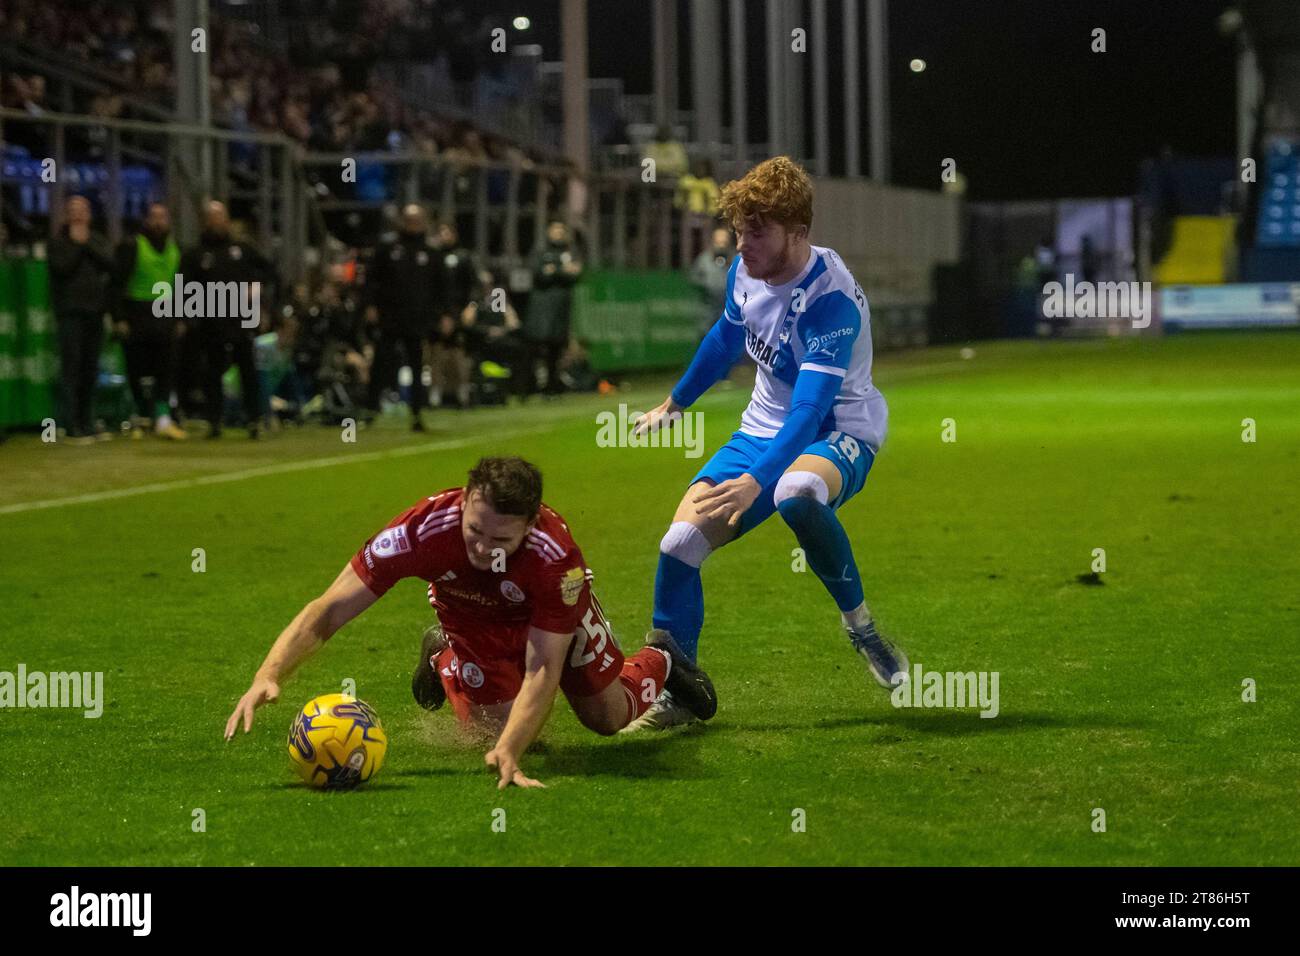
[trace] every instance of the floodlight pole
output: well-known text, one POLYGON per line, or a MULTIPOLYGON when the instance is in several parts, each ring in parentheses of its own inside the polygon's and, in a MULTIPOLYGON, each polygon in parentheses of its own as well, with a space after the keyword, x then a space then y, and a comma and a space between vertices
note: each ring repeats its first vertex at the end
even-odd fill
POLYGON ((870 155, 870 176, 879 183, 887 183, 890 179, 890 124, 888 70, 888 15, 887 0, 868 0, 867 14, 869 90, 870 155))
POLYGON ((577 175, 569 179, 568 212, 572 224, 582 221, 586 211, 587 196, 583 183, 590 167, 589 102, 588 89, 588 41, 587 0, 562 0, 561 42, 563 66, 562 78, 563 128, 564 153, 575 164, 577 175))
MULTIPOLYGON (((208 0, 173 0, 173 17, 175 28, 173 54, 176 82, 176 123, 210 129, 211 117, 209 86, 209 65, 213 40, 210 28, 208 0), (201 40, 201 52, 195 51, 201 40)), ((211 141, 197 137, 182 137, 177 142, 177 150, 172 160, 194 177, 194 185, 206 196, 212 189, 211 141)), ((180 209, 173 209, 177 236, 183 241, 192 240, 197 233, 194 203, 184 203, 180 209)), ((174 176, 177 170, 167 169, 167 176, 174 176)), ((215 148, 225 148, 222 143, 215 148)))

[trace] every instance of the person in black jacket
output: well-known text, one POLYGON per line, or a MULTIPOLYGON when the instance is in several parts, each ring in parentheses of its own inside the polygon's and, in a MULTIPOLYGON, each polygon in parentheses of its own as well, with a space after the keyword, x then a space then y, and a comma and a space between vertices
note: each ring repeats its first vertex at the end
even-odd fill
MULTIPOLYGON (((203 362, 203 388, 210 428, 209 438, 217 438, 222 434, 224 403, 221 378, 232 363, 238 365, 245 418, 250 438, 259 438, 263 412, 254 355, 254 341, 258 333, 261 315, 249 317, 220 313, 232 311, 226 308, 213 315, 187 316, 187 334, 198 335, 203 362)), ((261 314, 269 315, 270 301, 275 278, 274 266, 253 245, 232 238, 229 214, 224 204, 218 201, 209 201, 204 208, 204 226, 199 243, 183 255, 180 270, 188 287, 191 282, 201 283, 206 290, 212 284, 234 283, 240 302, 259 304, 261 314), (255 300, 250 294, 255 284, 259 294, 255 300)))
POLYGON ((420 416, 427 397, 422 381, 424 347, 444 306, 442 263, 439 248, 429 233, 426 214, 418 204, 409 204, 402 211, 401 228, 397 236, 378 245, 366 273, 365 285, 367 298, 366 321, 378 329, 369 387, 369 405, 377 411, 381 410, 382 393, 395 385, 403 360, 411 369, 413 377, 409 400, 414 431, 424 431, 420 416))
POLYGON ((112 276, 113 260, 107 239, 91 230, 91 205, 83 196, 72 196, 65 205, 65 223, 50 244, 48 261, 51 305, 56 319, 61 365, 61 402, 68 440, 78 444, 93 441, 95 436, 92 404, 104 331, 104 316, 108 286, 112 276))
POLYGON ((531 258, 533 281, 524 328, 525 334, 533 349, 542 357, 547 373, 546 394, 553 395, 564 391, 557 368, 569 341, 573 289, 583 273, 583 264, 576 246, 571 242, 568 229, 563 221, 555 219, 548 224, 544 242, 535 249, 531 258))

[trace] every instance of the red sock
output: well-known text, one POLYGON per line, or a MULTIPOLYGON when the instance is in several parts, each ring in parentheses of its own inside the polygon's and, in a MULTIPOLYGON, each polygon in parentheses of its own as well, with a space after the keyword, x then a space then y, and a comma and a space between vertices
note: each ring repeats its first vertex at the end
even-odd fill
POLYGON ((644 647, 626 660, 618 678, 627 696, 629 707, 628 724, 646 711, 662 691, 668 670, 668 657, 656 648, 644 647))

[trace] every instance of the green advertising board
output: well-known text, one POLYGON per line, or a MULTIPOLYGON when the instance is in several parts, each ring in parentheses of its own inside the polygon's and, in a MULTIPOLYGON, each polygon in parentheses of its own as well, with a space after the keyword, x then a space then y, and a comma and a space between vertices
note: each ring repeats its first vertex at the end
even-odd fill
POLYGON ((702 334, 720 314, 703 305, 698 294, 685 275, 670 271, 592 271, 574 290, 572 334, 587 343, 592 366, 599 371, 682 367, 689 362, 702 334))
POLYGON ((26 260, 0 260, 0 428, 39 424, 43 419, 54 416, 55 407, 54 390, 57 377, 57 351, 53 321, 49 305, 47 269, 44 261, 26 260))
POLYGON ((22 392, 20 388, 16 355, 16 346, 19 306, 16 302, 16 281, 14 275, 14 264, 0 258, 0 430, 15 424, 21 415, 22 392))
POLYGON ((22 280, 24 321, 20 323, 17 350, 21 378, 24 383, 22 413, 24 424, 33 424, 55 415, 55 392, 59 372, 56 334, 50 303, 47 264, 43 261, 27 260, 17 264, 22 280))

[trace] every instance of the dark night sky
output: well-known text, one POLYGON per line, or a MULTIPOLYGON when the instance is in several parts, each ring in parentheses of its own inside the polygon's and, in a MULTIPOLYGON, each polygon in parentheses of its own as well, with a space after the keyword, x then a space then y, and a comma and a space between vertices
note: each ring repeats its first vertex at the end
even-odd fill
MULTIPOLYGON (((891 83, 894 180, 903 185, 937 188, 941 159, 954 156, 976 199, 1117 195, 1134 191, 1138 163, 1168 143, 1177 153, 1230 156, 1235 150, 1235 42, 1218 34, 1215 21, 1230 0, 892 0, 890 7, 891 83), (1089 51, 1093 27, 1106 28, 1108 53, 1089 51), (927 60, 928 70, 912 74, 907 65, 913 56, 927 60)), ((590 74, 623 78, 630 93, 650 92, 651 64, 650 0, 590 0, 590 74)), ((475 10, 533 17, 530 39, 543 45, 547 59, 559 58, 558 0, 478 0, 475 10)), ((751 73, 751 136, 763 135, 765 93, 757 68, 751 73)), ((764 2, 747 0, 755 14, 749 30, 752 68, 762 56, 764 2)), ((839 32, 831 39, 832 139, 836 139, 839 108, 839 32)), ((687 0, 678 0, 683 92, 689 107, 687 0)), ((831 28, 839 23, 841 2, 829 3, 831 28)), ((833 171, 843 158, 838 146, 832 155, 833 171)))

